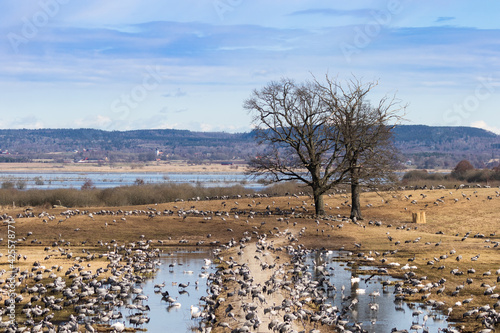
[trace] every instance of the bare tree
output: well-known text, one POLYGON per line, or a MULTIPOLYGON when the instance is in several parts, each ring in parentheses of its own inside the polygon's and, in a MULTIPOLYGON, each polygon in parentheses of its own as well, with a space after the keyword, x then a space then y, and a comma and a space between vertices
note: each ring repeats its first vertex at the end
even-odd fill
POLYGON ((258 143, 266 146, 267 150, 263 155, 253 159, 250 164, 251 172, 256 175, 264 175, 274 182, 293 180, 301 181, 311 188, 313 194, 316 214, 320 215, 324 214, 323 194, 341 182, 348 173, 338 162, 342 159, 342 143, 340 139, 340 133, 331 127, 331 111, 325 107, 320 91, 316 83, 307 83, 297 84, 289 79, 283 79, 278 82, 272 82, 259 90, 254 90, 252 96, 244 102, 244 106, 253 116, 253 122, 258 143))
POLYGON ((365 84, 356 79, 348 81, 342 85, 337 81, 326 76, 326 84, 324 85, 316 81, 317 86, 321 89, 324 102, 332 113, 333 125, 339 133, 343 144, 344 156, 343 165, 349 173, 347 180, 351 187, 351 219, 362 219, 360 200, 361 185, 372 187, 395 180, 395 168, 397 164, 397 153, 392 141, 392 131, 402 118, 400 112, 405 109, 395 97, 390 98, 384 97, 374 106, 368 101, 367 96, 378 83, 373 81, 365 84))
POLYGON ((316 81, 297 84, 289 79, 284 79, 279 82, 272 82, 260 90, 256 90, 243 106, 254 115, 253 121, 259 143, 267 146, 267 153, 251 161, 251 173, 268 175, 272 181, 299 180, 311 188, 314 198, 316 214, 324 214, 323 201, 323 194, 339 184, 350 184, 352 193, 351 218, 362 219, 359 199, 360 185, 388 179, 391 175, 394 150, 391 145, 391 131, 399 117, 397 113, 400 109, 394 99, 383 98, 376 107, 371 106, 366 97, 376 83, 363 84, 356 80, 349 81, 343 85, 327 76, 325 85, 316 81))

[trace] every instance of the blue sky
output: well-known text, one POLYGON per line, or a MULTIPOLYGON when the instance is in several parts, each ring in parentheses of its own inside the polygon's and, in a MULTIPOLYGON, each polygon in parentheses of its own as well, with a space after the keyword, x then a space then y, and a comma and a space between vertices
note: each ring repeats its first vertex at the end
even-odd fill
POLYGON ((96 128, 110 130, 169 128, 209 131, 243 132, 251 130, 251 119, 242 106, 253 90, 281 77, 289 77, 299 81, 324 77, 325 73, 342 80, 355 76, 366 82, 377 80, 379 84, 370 97, 374 101, 393 93, 407 106, 406 123, 448 126, 476 126, 500 133, 500 71, 500 22, 497 18, 500 1, 440 1, 424 2, 413 0, 362 1, 230 0, 106 0, 41 0, 33 1, 3 0, 0 21, 1 42, 0 47, 0 128, 96 128))

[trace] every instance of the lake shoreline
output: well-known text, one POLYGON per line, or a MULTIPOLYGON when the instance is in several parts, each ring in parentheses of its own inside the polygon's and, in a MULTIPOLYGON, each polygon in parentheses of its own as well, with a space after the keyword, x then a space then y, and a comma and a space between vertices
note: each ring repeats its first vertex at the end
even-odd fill
MULTIPOLYGON (((219 162, 196 164, 189 163, 185 161, 159 161, 157 162, 134 163, 99 164, 97 163, 62 163, 46 162, 0 163, 0 173, 13 173, 17 172, 24 173, 162 173, 209 174, 213 173, 232 174, 243 174, 249 171, 248 164, 238 161, 231 164, 224 164, 219 162)), ((427 170, 431 173, 449 173, 453 170, 447 169, 438 169, 434 170, 427 170)), ((409 171, 424 169, 404 169, 395 171, 402 174, 409 171)))
POLYGON ((42 163, 38 162, 30 163, 0 163, 0 173, 11 173, 15 172, 34 173, 127 173, 131 172, 138 173, 191 173, 198 174, 207 173, 242 174, 247 171, 247 164, 224 164, 218 163, 198 164, 197 165, 179 161, 173 162, 151 162, 143 164, 135 163, 123 163, 98 165, 97 163, 42 163))

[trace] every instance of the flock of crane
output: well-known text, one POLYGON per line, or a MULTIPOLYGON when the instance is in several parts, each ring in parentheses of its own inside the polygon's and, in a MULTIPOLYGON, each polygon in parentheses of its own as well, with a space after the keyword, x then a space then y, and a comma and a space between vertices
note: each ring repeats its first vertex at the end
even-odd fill
MULTIPOLYGON (((313 280, 310 266, 304 263, 311 251, 296 243, 307 229, 292 220, 276 209, 277 219, 288 229, 281 231, 277 227, 267 233, 260 233, 258 228, 226 243, 215 241, 208 243, 214 247, 213 254, 220 268, 214 273, 207 274, 208 294, 200 300, 201 305, 190 305, 191 318, 199 324, 199 330, 208 333, 215 329, 233 333, 266 331, 278 333, 319 332, 324 328, 345 332, 367 332, 348 313, 357 305, 357 298, 350 295, 344 295, 344 288, 339 288, 343 306, 333 306, 327 299, 339 290, 326 278, 329 272, 319 265, 312 269, 320 277, 313 280), (290 260, 277 260, 285 256, 290 260), (273 260, 265 260, 266 255, 273 260)), ((163 245, 162 240, 146 240, 142 235, 138 241, 119 245, 116 241, 95 243, 102 250, 100 254, 84 251, 81 255, 71 252, 71 244, 61 237, 46 249, 47 257, 60 256, 74 261, 73 265, 67 268, 57 265, 47 267, 37 260, 31 269, 21 270, 15 268, 12 273, 18 293, 16 298, 8 298, 4 290, 0 315, 5 316, 11 304, 23 304, 15 322, 0 321, 0 330, 7 332, 61 332, 96 331, 95 324, 107 324, 116 332, 123 332, 127 325, 139 327, 149 322, 147 297, 139 285, 160 268, 160 249, 154 247, 163 245), (54 312, 72 310, 66 322, 53 324, 54 312), (92 260, 105 257, 108 266, 91 271, 90 267, 92 260), (126 316, 115 309, 125 307, 130 313, 126 316)), ((477 273, 473 267, 466 272, 453 268, 449 274, 455 276, 468 275, 462 285, 450 286, 446 278, 444 262, 448 260, 463 260, 462 255, 453 249, 442 250, 442 255, 426 262, 442 273, 442 279, 433 282, 416 274, 415 255, 405 265, 386 259, 396 253, 400 242, 387 232, 387 239, 397 249, 381 253, 364 248, 363 244, 355 243, 352 257, 368 262, 380 261, 381 266, 376 274, 387 275, 389 269, 399 269, 404 277, 394 285, 395 301, 404 300, 409 296, 420 295, 421 301, 448 315, 460 309, 473 300, 469 297, 458 300, 452 305, 433 299, 448 289, 454 289, 451 296, 460 297, 468 285, 475 283, 474 276, 486 276, 497 275, 496 282, 500 282, 500 268, 477 273)), ((114 215, 113 223, 126 220, 129 215, 144 215, 150 218, 177 215, 182 218, 191 215, 207 217, 227 218, 229 214, 199 211, 192 207, 188 210, 166 210, 162 212, 152 209, 129 211, 114 211, 104 210, 93 212, 66 209, 59 218, 45 212, 36 215, 32 210, 16 217, 37 217, 45 223, 56 220, 65 224, 72 216, 85 215, 92 219, 99 215, 114 215)), ((484 296, 497 301, 492 306, 486 304, 462 312, 462 319, 473 318, 482 322, 481 333, 493 332, 500 322, 500 315, 496 310, 500 305, 500 297, 495 291, 496 285, 483 284, 484 296)), ((364 224, 344 218, 328 219, 328 226, 340 231, 345 223, 353 223, 363 227, 380 227, 384 224, 379 221, 364 224)), ((166 290, 164 282, 154 287, 168 307, 181 307, 180 303, 166 290)), ((429 317, 423 316, 422 322, 418 321, 402 329, 393 328, 392 332, 429 332, 426 323, 429 317)), ((380 292, 371 292, 371 311, 380 311, 376 300, 380 292)), ((32 231, 18 241, 39 244, 32 231)), ((176 285, 180 292, 190 287, 189 282, 176 285)), ((1 221, 14 221, 12 217, 5 214, 0 216, 1 221)), ((479 253, 469 259, 473 263, 481 259, 479 253)), ((443 247, 440 241, 435 243, 427 242, 429 246, 443 247)), ((459 332, 459 329, 445 328, 441 332, 459 332)), ((273 210, 266 209, 264 214, 271 217, 273 210)), ((7 284, 4 278, 0 282, 5 290, 7 284)), ((409 202, 418 204, 412 197, 407 196, 409 202)), ((471 234, 460 236, 464 242, 471 234)), ((248 212, 251 219, 259 214, 248 212)), ((206 259, 205 265, 211 265, 211 259, 206 259)), ((365 291, 359 287, 356 292, 360 294, 365 291)), ((479 232, 472 237, 483 238, 479 232)), ((409 241, 419 243, 420 237, 409 241)), ((233 218, 238 219, 238 213, 233 212, 233 218)), ((490 242, 494 248, 499 242, 490 242)), ((415 311, 416 318, 422 314, 415 311)), ((20 253, 17 260, 24 258, 20 253)), ((2 270, 0 276, 8 273, 2 270)), ((406 226, 396 227, 405 230, 406 226)))
MULTIPOLYGON (((211 296, 205 299, 205 311, 202 315, 206 320, 206 326, 200 329, 204 332, 211 332, 212 327, 222 327, 233 333, 256 332, 266 331, 284 333, 311 332, 320 332, 320 328, 346 333, 353 332, 369 332, 362 327, 362 323, 356 322, 349 313, 359 304, 357 296, 344 294, 344 285, 340 290, 342 306, 333 306, 329 301, 337 289, 330 281, 324 266, 316 266, 311 269, 320 278, 313 279, 310 265, 305 264, 306 257, 313 251, 320 251, 322 256, 326 251, 308 250, 300 246, 293 246, 287 243, 278 247, 264 235, 257 235, 256 250, 250 250, 248 235, 232 246, 238 246, 238 255, 223 261, 224 269, 220 269, 211 279, 211 296), (260 271, 270 270, 267 280, 256 282, 255 274, 261 274, 258 269, 251 270, 251 260, 241 258, 245 251, 254 251, 256 261, 260 263, 260 271), (292 259, 279 264, 272 258, 272 268, 263 258, 271 253, 275 256, 287 252, 292 259), (225 308, 223 318, 214 316, 218 308, 225 308), (242 304, 238 314, 233 304, 242 304), (281 295, 281 302, 277 303, 276 293, 281 295)), ((446 279, 443 278, 436 282, 429 282, 425 276, 418 277, 414 271, 418 267, 407 264, 403 266, 393 265, 404 271, 403 280, 394 284, 395 301, 404 301, 407 296, 420 295, 420 301, 430 305, 435 311, 444 312, 449 316, 454 308, 459 310, 463 303, 458 301, 450 308, 443 302, 432 299, 431 295, 443 293, 446 286, 446 279)), ((495 311, 500 306, 499 295, 493 293, 495 286, 484 285, 484 294, 498 300, 493 307, 486 305, 463 312, 463 318, 474 317, 482 322, 484 327, 477 332, 483 333, 493 332, 500 321, 500 314, 495 311)), ((417 321, 408 324, 408 328, 399 329, 393 328, 392 332, 429 332, 426 322, 430 318, 427 314, 422 317, 422 322, 417 321)), ((371 300, 370 311, 379 311, 379 306, 375 299, 381 294, 378 290, 370 293, 371 300)), ((282 233, 274 234, 287 239, 291 242, 297 238, 287 230, 282 233)), ((439 328, 440 332, 461 332, 452 328, 439 328)), ((387 269, 381 267, 376 274, 387 275, 387 269)), ((374 253, 383 260, 390 253, 374 253)), ((360 277, 353 277, 350 282, 357 285, 360 281, 360 277)), ((354 294, 363 294, 365 290, 357 287, 354 294)), ((415 310, 413 316, 419 317, 423 311, 415 310)), ((500 281, 500 269, 495 272, 498 276, 496 282, 500 281)), ((471 299, 464 299, 463 304, 470 303, 471 299)), ((456 290, 462 290, 465 286, 457 286, 456 290)), ((384 283, 381 287, 385 288, 389 283, 384 283)), ((449 274, 459 274, 453 271, 449 274)), ((492 274, 488 271, 482 274, 492 274)))

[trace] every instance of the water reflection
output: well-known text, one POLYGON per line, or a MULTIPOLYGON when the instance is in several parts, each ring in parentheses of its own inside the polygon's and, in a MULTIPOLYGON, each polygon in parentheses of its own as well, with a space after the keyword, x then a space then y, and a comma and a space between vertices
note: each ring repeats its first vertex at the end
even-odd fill
POLYGON ((15 172, 11 173, 0 173, 0 182, 10 181, 16 184, 23 182, 26 189, 33 189, 80 188, 89 178, 96 188, 109 188, 123 186, 133 185, 138 178, 149 184, 171 183, 182 184, 187 183, 195 185, 199 184, 206 187, 242 185, 246 188, 262 189, 263 185, 256 182, 250 177, 244 174, 216 173, 201 174, 177 173, 143 173, 139 172, 115 173, 41 173, 34 173, 15 172))
POLYGON ((154 278, 148 280, 138 287, 142 288, 142 294, 148 297, 143 303, 148 305, 150 310, 145 313, 150 318, 149 322, 138 325, 131 325, 129 321, 138 311, 129 305, 135 303, 130 299, 128 305, 118 309, 126 317, 117 321, 124 322, 128 326, 137 327, 145 329, 149 332, 190 332, 199 322, 191 319, 191 305, 199 307, 200 297, 206 295, 207 281, 208 274, 215 271, 214 265, 208 264, 206 260, 211 258, 210 250, 185 249, 166 251, 160 258, 161 265, 154 278), (174 302, 168 302, 166 297, 171 297, 174 302), (154 285, 165 285, 160 288, 154 285))
POLYGON ((389 276, 372 275, 368 270, 378 270, 374 267, 363 267, 352 270, 348 263, 349 257, 346 252, 327 252, 313 251, 307 260, 313 278, 318 281, 323 278, 327 278, 328 283, 335 287, 328 294, 328 303, 341 309, 346 308, 350 321, 356 323, 360 323, 363 329, 371 333, 381 333, 390 332, 393 328, 409 330, 413 324, 424 325, 424 315, 426 319, 425 326, 432 332, 437 332, 439 328, 448 327, 446 316, 434 310, 431 306, 421 303, 407 303, 400 300, 395 302, 394 286, 386 283, 396 281, 389 276))
MULTIPOLYGON (((445 315, 437 312, 429 305, 418 303, 408 303, 401 301, 395 301, 394 286, 387 284, 394 281, 391 277, 372 274, 366 271, 377 268, 365 267, 353 270, 349 264, 350 257, 344 252, 327 252, 313 251, 306 260, 312 279, 319 281, 325 278, 328 282, 319 284, 328 294, 328 303, 341 309, 346 309, 349 322, 360 324, 363 329, 371 333, 381 333, 390 332, 392 328, 409 330, 413 324, 423 325, 424 321, 430 332, 437 332, 439 328, 444 328, 448 326, 445 315)), ((146 313, 150 320, 136 327, 147 329, 150 332, 191 332, 199 325, 199 321, 191 319, 191 306, 200 307, 200 298, 208 294, 207 287, 207 276, 216 270, 210 261, 212 253, 208 250, 193 250, 179 249, 162 254, 160 269, 154 278, 139 286, 142 290, 142 294, 149 298, 144 302, 150 309, 146 313), (160 289, 154 285, 163 285, 160 289)), ((117 310, 122 312, 125 318, 117 320, 131 326, 130 320, 138 311, 125 306, 117 310)), ((131 299, 128 304, 134 304, 131 299)))

